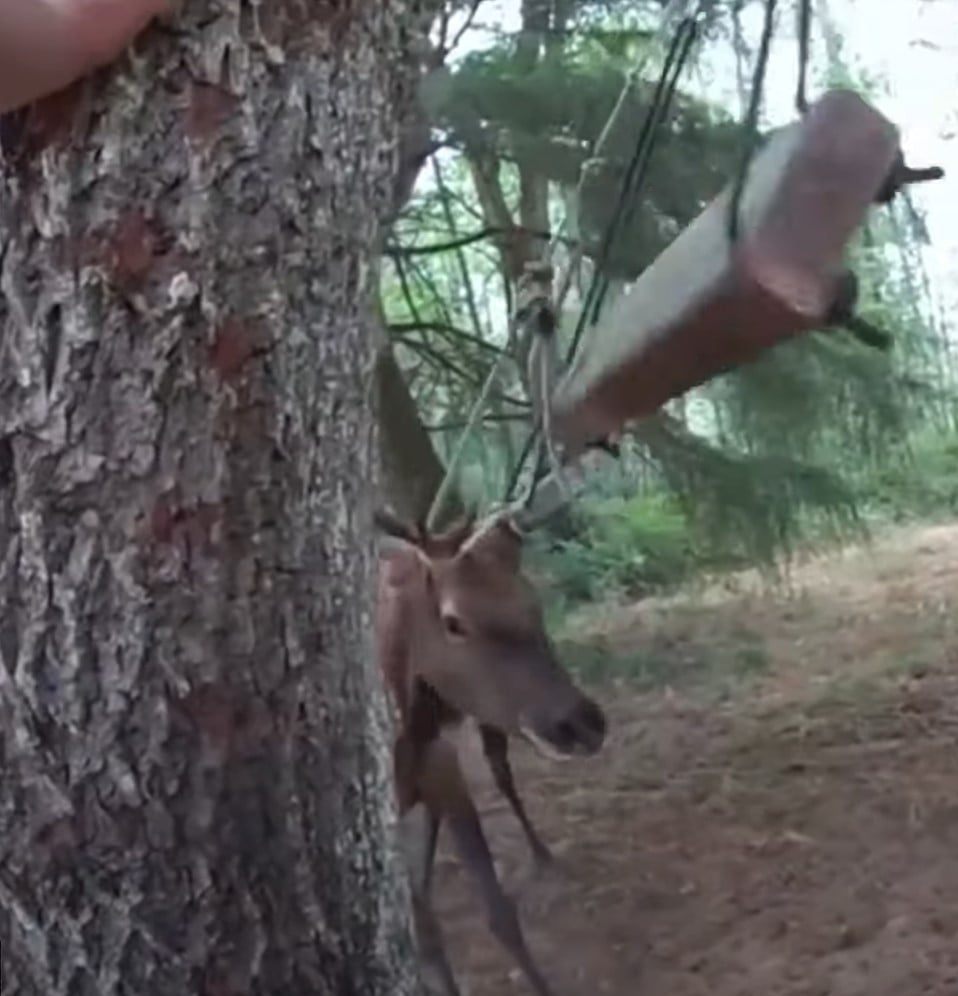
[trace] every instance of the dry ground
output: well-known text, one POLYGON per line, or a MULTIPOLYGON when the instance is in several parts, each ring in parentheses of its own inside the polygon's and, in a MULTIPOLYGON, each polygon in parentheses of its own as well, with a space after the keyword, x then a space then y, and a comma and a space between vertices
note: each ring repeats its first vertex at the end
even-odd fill
MULTIPOLYGON (((958 566, 958 525, 902 532, 866 551, 852 550, 803 564, 793 574, 789 591, 767 592, 745 575, 690 596, 608 611, 574 623, 576 645, 613 720, 612 738, 600 759, 554 766, 518 744, 513 751, 520 785, 535 821, 561 857, 560 875, 531 879, 528 856, 516 822, 492 790, 477 751, 467 753, 491 845, 508 888, 518 897, 531 946, 561 996, 604 994, 655 996, 958 996, 958 566)), ((529 993, 484 927, 476 896, 442 840, 436 890, 456 971, 470 996, 529 993)))

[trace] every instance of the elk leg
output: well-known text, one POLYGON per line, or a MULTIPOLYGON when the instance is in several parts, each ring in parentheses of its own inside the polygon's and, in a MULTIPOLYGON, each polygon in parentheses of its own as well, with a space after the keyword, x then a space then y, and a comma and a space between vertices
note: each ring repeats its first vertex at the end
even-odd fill
POLYGON ((413 886, 416 892, 428 897, 430 893, 440 820, 423 802, 407 812, 403 817, 408 866, 411 871, 413 886))
POLYGON ((542 841, 534 828, 517 791, 508 755, 508 737, 496 728, 480 725, 480 732, 484 753, 498 788, 510 804, 524 831, 536 865, 540 867, 552 864, 553 858, 551 851, 542 841))
POLYGON ((401 733, 394 744, 394 765, 397 781, 401 827, 400 834, 410 880, 414 931, 426 991, 433 996, 461 996, 446 954, 441 930, 430 901, 430 888, 440 819, 419 796, 418 752, 407 736, 401 733))
POLYGON ((414 887, 412 897, 415 936, 423 973, 423 979, 427 992, 436 996, 461 996, 449 963, 441 931, 428 895, 422 893, 414 887))
POLYGON ((514 901, 504 891, 498 878, 494 862, 475 807, 462 774, 454 747, 446 741, 438 738, 429 745, 423 757, 422 796, 434 811, 439 811, 448 824, 461 859, 478 886, 485 906, 490 931, 513 958, 538 996, 552 996, 552 991, 534 962, 527 947, 514 901))

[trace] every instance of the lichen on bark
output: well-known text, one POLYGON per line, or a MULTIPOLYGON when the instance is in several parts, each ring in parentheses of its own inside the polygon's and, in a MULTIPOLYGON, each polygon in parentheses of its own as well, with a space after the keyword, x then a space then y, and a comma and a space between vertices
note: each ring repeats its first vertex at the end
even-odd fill
POLYGON ((402 994, 416 991, 387 755, 388 719, 371 643, 370 481, 375 480, 370 265, 396 181, 397 120, 414 91, 414 42, 428 10, 411 2, 265 3, 190 2, 174 24, 151 33, 121 66, 31 109, 4 150, 0 203, 0 932, 4 992, 23 994, 402 994))

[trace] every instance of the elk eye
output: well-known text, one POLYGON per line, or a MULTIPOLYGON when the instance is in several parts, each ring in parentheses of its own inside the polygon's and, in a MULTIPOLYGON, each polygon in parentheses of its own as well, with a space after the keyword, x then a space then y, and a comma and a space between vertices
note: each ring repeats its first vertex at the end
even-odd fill
POLYGON ((445 630, 448 635, 460 639, 466 637, 466 632, 462 622, 459 617, 451 614, 444 614, 442 619, 445 630))

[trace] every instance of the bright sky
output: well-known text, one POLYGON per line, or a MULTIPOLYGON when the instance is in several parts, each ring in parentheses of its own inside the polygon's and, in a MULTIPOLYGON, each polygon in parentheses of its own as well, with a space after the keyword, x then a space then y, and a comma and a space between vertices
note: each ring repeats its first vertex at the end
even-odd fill
MULTIPOLYGON (((845 41, 845 57, 857 69, 864 69, 871 78, 878 78, 886 92, 875 98, 876 107, 899 127, 907 163, 916 166, 940 165, 945 170, 944 179, 912 188, 912 197, 925 216, 931 241, 924 254, 933 293, 940 297, 951 336, 958 338, 958 99, 958 0, 828 0, 828 12, 845 41)), ((783 36, 773 46, 767 83, 766 114, 776 125, 791 119, 794 98, 796 57, 794 41, 783 36)), ((758 36, 762 11, 751 10, 750 40, 758 36)), ((824 67, 824 45, 818 37, 816 64, 824 67)))
MULTIPOLYGON (((907 163, 914 166, 941 165, 946 171, 945 179, 913 188, 914 201, 925 213, 932 244, 924 252, 933 292, 939 297, 951 335, 958 339, 958 0, 827 0, 828 13, 845 42, 844 59, 881 81, 887 92, 875 100, 878 108, 899 126, 907 163)), ((769 124, 779 125, 794 117, 794 95, 797 63, 793 18, 780 16, 767 74, 764 110, 769 124)), ((710 59, 708 95, 735 109, 737 102, 733 57, 710 59)), ((519 28, 520 0, 489 0, 481 9, 480 22, 502 31, 513 31, 519 28)), ((813 43, 813 64, 809 74, 809 96, 815 98, 817 77, 825 65, 825 54, 819 25, 813 43)), ((745 34, 753 49, 758 38, 763 13, 759 5, 752 5, 743 19, 745 34)), ((484 32, 470 31, 459 50, 485 45, 488 36, 484 32)))

